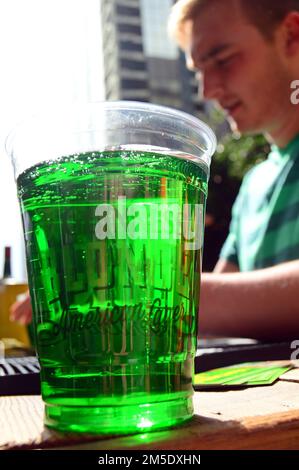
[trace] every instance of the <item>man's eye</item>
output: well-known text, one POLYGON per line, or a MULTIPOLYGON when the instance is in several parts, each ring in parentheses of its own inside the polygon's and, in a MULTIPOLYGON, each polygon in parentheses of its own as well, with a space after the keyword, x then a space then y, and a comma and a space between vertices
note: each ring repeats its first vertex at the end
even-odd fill
POLYGON ((228 56, 228 57, 217 59, 216 64, 221 67, 227 65, 233 60, 234 56, 228 56))

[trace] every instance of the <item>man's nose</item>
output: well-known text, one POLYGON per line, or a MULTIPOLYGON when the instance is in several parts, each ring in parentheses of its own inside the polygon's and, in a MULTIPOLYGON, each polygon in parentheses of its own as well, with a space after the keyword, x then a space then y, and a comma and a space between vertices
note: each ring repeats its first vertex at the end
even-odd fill
POLYGON ((214 100, 219 101, 223 93, 223 84, 220 76, 213 72, 206 72, 201 74, 199 85, 199 92, 204 99, 209 100, 214 100))

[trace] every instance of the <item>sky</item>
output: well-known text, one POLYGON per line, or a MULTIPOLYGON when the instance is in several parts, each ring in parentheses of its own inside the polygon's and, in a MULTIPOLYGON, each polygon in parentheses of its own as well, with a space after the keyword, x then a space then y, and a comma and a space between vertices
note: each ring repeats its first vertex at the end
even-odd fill
POLYGON ((17 279, 23 279, 25 270, 24 265, 23 243, 19 210, 11 165, 4 148, 5 139, 10 130, 19 122, 40 111, 44 112, 50 106, 75 102, 98 101, 104 98, 102 64, 101 26, 99 8, 100 0, 0 0, 0 177, 0 278, 2 273, 4 245, 12 245, 13 257, 13 273, 17 279))

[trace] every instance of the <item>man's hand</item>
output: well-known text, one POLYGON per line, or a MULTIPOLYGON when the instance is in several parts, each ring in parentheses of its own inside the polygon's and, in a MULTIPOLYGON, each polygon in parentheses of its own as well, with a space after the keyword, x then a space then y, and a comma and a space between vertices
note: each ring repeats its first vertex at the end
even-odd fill
POLYGON ((11 307, 10 310, 10 320, 25 325, 29 324, 32 320, 32 309, 30 297, 29 292, 28 293, 27 291, 26 296, 23 300, 15 302, 11 307))

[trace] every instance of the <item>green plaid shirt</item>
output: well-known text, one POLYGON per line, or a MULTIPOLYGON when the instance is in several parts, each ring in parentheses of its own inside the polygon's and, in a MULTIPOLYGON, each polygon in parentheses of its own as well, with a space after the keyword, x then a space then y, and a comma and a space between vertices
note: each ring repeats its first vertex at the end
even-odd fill
POLYGON ((254 168, 245 176, 238 196, 233 206, 232 217, 229 234, 220 253, 220 257, 236 264, 242 272, 269 267, 284 262, 299 259, 299 135, 283 149, 273 146, 267 160, 254 168))

